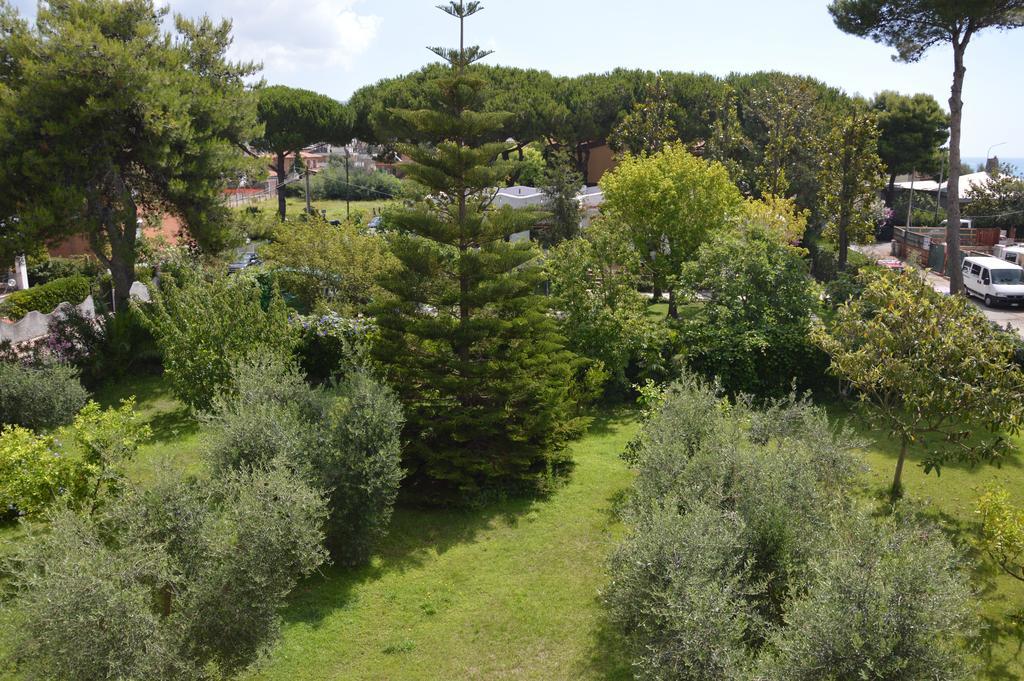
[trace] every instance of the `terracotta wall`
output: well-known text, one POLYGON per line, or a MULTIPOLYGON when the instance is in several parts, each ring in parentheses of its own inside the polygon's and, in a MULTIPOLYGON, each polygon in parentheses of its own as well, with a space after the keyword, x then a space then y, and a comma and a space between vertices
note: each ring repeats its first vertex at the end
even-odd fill
MULTIPOLYGON (((76 235, 49 246, 48 250, 50 257, 68 257, 82 255, 93 255, 87 237, 76 235)), ((162 217, 158 226, 144 228, 144 233, 148 238, 160 237, 169 244, 175 245, 180 241, 181 223, 177 217, 166 213, 162 217)))

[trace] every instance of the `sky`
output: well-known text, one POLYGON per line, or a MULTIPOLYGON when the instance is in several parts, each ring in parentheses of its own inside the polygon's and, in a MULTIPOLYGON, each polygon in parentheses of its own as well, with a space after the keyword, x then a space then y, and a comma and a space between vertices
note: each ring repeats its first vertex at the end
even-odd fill
MULTIPOLYGON (((892 62, 890 48, 839 32, 827 12, 827 0, 740 0, 709 2, 691 0, 484 0, 484 11, 467 21, 467 42, 495 50, 488 63, 547 70, 560 76, 603 71, 618 67, 701 72, 723 76, 733 72, 773 70, 809 75, 849 92, 870 96, 885 89, 932 95, 946 108, 952 74, 952 51, 947 45, 933 48, 919 64, 892 62)), ((263 62, 266 82, 308 88, 345 101, 358 87, 420 68, 432 59, 426 45, 457 46, 458 23, 435 8, 439 0, 169 0, 172 12, 230 18, 234 24, 232 58, 263 62)), ((1024 28, 1011 32, 985 31, 974 38, 967 51, 962 155, 977 156, 1024 157, 1024 28)), ((35 0, 12 0, 25 16, 34 16, 35 0)))

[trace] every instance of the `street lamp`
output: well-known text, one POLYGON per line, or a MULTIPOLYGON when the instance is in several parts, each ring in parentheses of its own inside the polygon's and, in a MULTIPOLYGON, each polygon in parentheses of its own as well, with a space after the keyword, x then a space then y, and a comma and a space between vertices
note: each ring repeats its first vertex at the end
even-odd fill
POLYGON ((1004 141, 990 146, 986 154, 986 166, 988 161, 991 157, 991 151, 995 148, 1006 144, 1008 143, 1004 141))

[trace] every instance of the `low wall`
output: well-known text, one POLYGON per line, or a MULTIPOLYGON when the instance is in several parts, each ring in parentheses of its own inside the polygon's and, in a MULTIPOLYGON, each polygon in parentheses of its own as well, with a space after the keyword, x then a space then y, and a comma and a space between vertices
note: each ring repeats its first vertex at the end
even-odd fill
POLYGON ((79 311, 88 316, 95 316, 95 305, 91 295, 77 306, 73 306, 69 303, 62 303, 50 313, 46 314, 36 311, 30 311, 21 319, 15 322, 0 322, 0 341, 9 341, 13 344, 18 344, 33 340, 47 335, 51 320, 62 317, 66 308, 77 307, 79 311))
MULTIPOLYGON (((86 316, 95 316, 96 310, 91 294, 83 302, 76 306, 66 302, 59 305, 52 311, 47 314, 36 311, 30 311, 21 319, 15 322, 0 321, 0 341, 9 341, 15 345, 40 338, 47 335, 50 322, 54 319, 62 317, 66 309, 75 307, 86 316)), ((147 285, 137 281, 132 284, 130 291, 131 298, 150 303, 151 297, 147 285)))

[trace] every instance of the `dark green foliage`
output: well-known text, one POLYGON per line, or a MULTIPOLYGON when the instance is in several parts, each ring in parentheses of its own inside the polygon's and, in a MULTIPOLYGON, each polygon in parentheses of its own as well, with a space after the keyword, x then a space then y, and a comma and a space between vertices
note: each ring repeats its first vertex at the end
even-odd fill
POLYGON ((78 369, 85 384, 91 388, 95 388, 104 382, 122 377, 130 373, 153 372, 160 370, 161 355, 154 338, 144 323, 138 309, 129 307, 116 314, 90 316, 73 309, 50 322, 46 342, 47 349, 55 358, 78 369))
MULTIPOLYGON (((352 140, 351 123, 348 111, 342 104, 324 95, 307 90, 279 85, 259 88, 256 97, 258 119, 263 125, 263 135, 251 142, 253 149, 273 155, 272 167, 278 175, 278 182, 283 182, 288 171, 287 158, 289 154, 295 156, 306 146, 319 142, 346 144, 352 140)), ((278 187, 278 212, 282 221, 286 216, 286 187, 281 183, 278 187)))
POLYGON ((7 189, 0 212, 22 241, 38 244, 83 234, 103 267, 111 270, 117 309, 126 308, 135 274, 139 220, 158 220, 165 211, 179 217, 202 248, 216 251, 232 239, 221 193, 226 178, 244 172, 242 145, 255 131, 255 106, 243 80, 255 72, 255 65, 230 63, 224 56, 231 41, 229 22, 216 23, 206 17, 193 21, 181 16, 167 22, 168 8, 155 6, 150 0, 73 0, 41 6, 32 28, 4 33, 1 48, 9 66, 0 76, 7 94, 4 98, 0 174, 7 189))
POLYGON ((83 276, 74 276, 65 278, 56 279, 45 284, 12 293, 0 304, 0 315, 13 319, 20 319, 31 311, 37 311, 48 314, 64 301, 76 306, 83 301, 90 293, 91 284, 89 279, 83 276))
POLYGON ((129 491, 123 498, 89 517, 60 509, 51 516, 49 530, 32 533, 11 562, 13 599, 10 655, 26 678, 89 681, 117 679, 195 680, 234 675, 255 661, 279 633, 279 610, 296 582, 324 562, 321 525, 325 516, 325 499, 294 475, 279 467, 225 474, 209 482, 186 481, 166 472, 150 489, 129 491))
POLYGON ((548 164, 542 178, 542 190, 546 197, 545 207, 549 214, 546 229, 539 230, 539 241, 546 246, 551 246, 572 238, 579 232, 582 215, 582 210, 577 197, 583 186, 583 177, 576 171, 574 158, 565 150, 556 150, 548 160, 548 164))
POLYGON ((696 314, 678 324, 684 356, 692 369, 709 377, 718 377, 728 394, 748 393, 760 396, 781 395, 792 389, 794 381, 802 388, 818 386, 827 371, 828 359, 811 340, 811 321, 819 303, 802 250, 783 243, 771 235, 755 229, 745 233, 742 238, 727 237, 702 247, 696 262, 685 264, 680 280, 682 290, 705 293, 707 297, 696 314))
POLYGON ((658 75, 652 83, 647 84, 644 101, 637 103, 615 128, 609 137, 609 144, 614 150, 637 155, 658 153, 668 145, 680 141, 674 120, 680 116, 679 107, 670 97, 662 77, 658 75))
POLYGON ((28 366, 18 363, 0 362, 0 423, 17 425, 34 430, 52 429, 71 423, 76 413, 86 404, 89 395, 80 383, 77 370, 63 364, 45 364, 38 366, 28 366))
POLYGON ((612 616, 631 642, 634 669, 639 679, 861 679, 882 668, 892 672, 881 678, 970 679, 965 643, 971 632, 968 592, 953 549, 937 530, 906 519, 901 526, 863 516, 850 491, 859 466, 851 453, 858 445, 848 431, 833 428, 822 410, 793 396, 755 412, 746 399, 731 404, 713 387, 686 376, 665 391, 645 427, 631 445, 628 460, 637 472, 634 493, 624 513, 632 531, 612 556, 610 583, 604 595, 612 616))
POLYGON ((246 469, 278 461, 296 470, 315 487, 327 493, 329 514, 326 527, 328 544, 335 559, 349 564, 367 561, 373 548, 386 535, 401 479, 399 434, 403 423, 402 409, 392 392, 357 368, 329 390, 308 387, 299 371, 277 360, 256 360, 235 365, 228 391, 218 396, 205 420, 211 426, 206 453, 216 470, 246 469))
POLYGON ((940 147, 947 141, 949 134, 949 116, 932 96, 922 93, 911 96, 902 95, 892 91, 883 91, 872 99, 871 108, 878 113, 878 125, 880 134, 878 142, 878 154, 886 165, 889 176, 889 193, 886 204, 891 205, 893 198, 893 184, 897 175, 914 172, 938 172, 941 161, 940 147))
POLYGON ((482 111, 484 83, 468 66, 481 56, 479 49, 468 47, 463 51, 438 51, 452 65, 429 85, 428 108, 392 110, 389 126, 411 142, 400 147, 412 160, 404 166, 408 176, 430 190, 431 198, 413 207, 387 213, 392 250, 401 265, 381 282, 386 293, 375 307, 381 337, 375 352, 405 404, 408 417, 406 463, 416 495, 425 500, 451 501, 493 486, 533 489, 568 460, 561 447, 571 431, 574 406, 569 396, 573 362, 539 292, 543 280, 535 245, 505 241, 510 235, 532 227, 541 216, 532 210, 489 209, 495 187, 512 174, 515 163, 497 160, 507 148, 500 131, 509 114, 482 111))
POLYGON ((100 273, 100 267, 96 261, 84 256, 69 258, 47 257, 36 260, 29 257, 28 270, 29 281, 32 286, 45 284, 53 280, 76 276, 86 276, 91 279, 97 277, 100 273))

